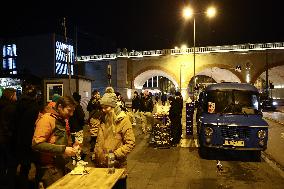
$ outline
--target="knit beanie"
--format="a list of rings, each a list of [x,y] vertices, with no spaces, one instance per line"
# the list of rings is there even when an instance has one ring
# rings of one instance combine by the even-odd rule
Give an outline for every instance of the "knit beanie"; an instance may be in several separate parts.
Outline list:
[[[61,96],[58,94],[54,94],[52,98],[52,102],[57,102],[58,100]]]
[[[112,87],[108,87],[105,89],[105,93],[114,93],[114,89]]]
[[[99,101],[101,106],[102,105],[109,106],[115,108],[117,104],[117,98],[115,93],[105,93],[101,99]]]

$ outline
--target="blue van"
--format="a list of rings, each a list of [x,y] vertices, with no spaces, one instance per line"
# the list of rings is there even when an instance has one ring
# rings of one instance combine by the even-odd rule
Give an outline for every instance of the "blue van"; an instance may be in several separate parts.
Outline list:
[[[197,132],[199,140],[200,149],[203,150],[207,148],[215,149],[248,150],[253,150],[259,152],[267,148],[268,132],[268,123],[263,119],[261,110],[260,109],[259,92],[253,85],[244,83],[215,83],[207,86],[199,95],[196,117],[197,125]]]

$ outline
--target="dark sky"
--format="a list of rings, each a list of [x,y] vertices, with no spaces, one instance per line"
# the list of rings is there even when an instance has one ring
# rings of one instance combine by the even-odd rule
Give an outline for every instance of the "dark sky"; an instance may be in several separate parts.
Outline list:
[[[6,5],[7,9],[0,8],[6,12],[2,14],[0,33],[0,38],[13,37],[55,32],[63,35],[63,28],[61,24],[63,15],[66,15],[67,23],[67,35],[75,40],[77,35],[78,55],[109,53],[116,52],[117,48],[126,48],[129,50],[149,50],[173,48],[185,42],[189,47],[193,45],[193,22],[189,22],[185,23],[181,15],[182,9],[186,4],[191,3],[198,12],[204,11],[208,5],[214,4],[218,11],[216,18],[209,20],[202,14],[196,15],[196,46],[229,45],[247,43],[284,42],[283,7],[280,1],[272,0],[268,1],[256,0],[194,0],[190,1],[180,0],[101,0],[86,1],[82,0],[80,1],[62,1],[66,4],[58,4],[59,1],[37,1],[19,5],[13,1],[14,5]]]

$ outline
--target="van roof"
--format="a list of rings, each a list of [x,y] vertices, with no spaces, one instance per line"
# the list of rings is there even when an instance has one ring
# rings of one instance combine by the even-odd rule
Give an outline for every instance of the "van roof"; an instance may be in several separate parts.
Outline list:
[[[223,90],[243,90],[247,91],[258,92],[257,88],[254,86],[250,84],[246,83],[215,83],[217,84],[212,84],[207,86],[205,89],[205,91]]]

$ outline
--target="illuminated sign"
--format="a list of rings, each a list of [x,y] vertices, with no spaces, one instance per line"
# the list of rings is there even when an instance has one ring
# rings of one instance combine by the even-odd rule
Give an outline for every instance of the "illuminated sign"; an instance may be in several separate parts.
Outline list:
[[[15,44],[12,44],[8,45],[4,45],[3,48],[3,59],[2,68],[7,71],[11,74],[17,74],[16,67],[16,56],[17,58],[16,50],[16,46]]]
[[[6,88],[12,88],[16,89],[20,94],[22,90],[21,83],[20,79],[8,78],[0,78],[0,96],[2,95],[2,91]]]
[[[57,40],[55,45],[56,63],[55,72],[56,74],[65,75],[69,75],[68,62],[70,62],[71,68],[71,75],[74,75],[74,59],[75,61],[74,54],[74,50],[73,45],[71,45],[58,41]]]

